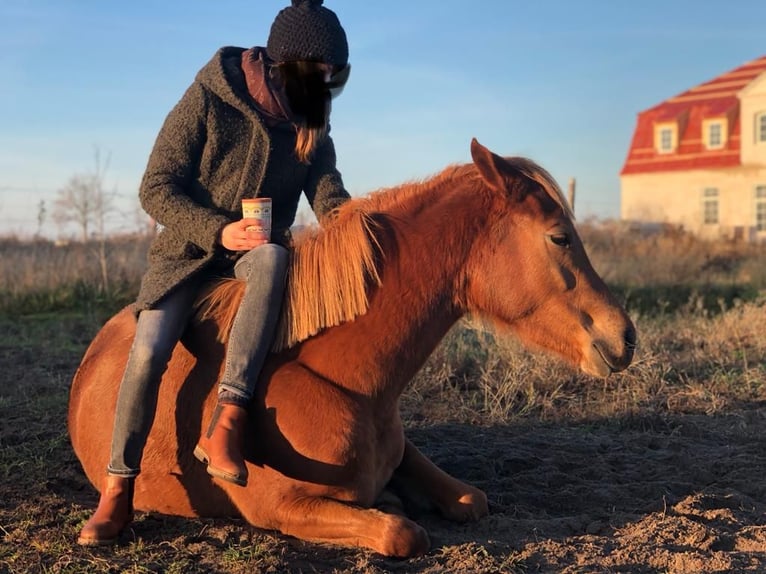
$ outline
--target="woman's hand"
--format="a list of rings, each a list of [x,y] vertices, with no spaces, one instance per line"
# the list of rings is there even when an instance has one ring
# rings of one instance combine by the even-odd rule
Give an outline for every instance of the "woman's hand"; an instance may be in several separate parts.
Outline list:
[[[223,247],[231,251],[247,251],[254,248],[269,242],[269,238],[268,233],[256,230],[259,220],[250,218],[247,218],[227,224],[221,231],[220,242]]]

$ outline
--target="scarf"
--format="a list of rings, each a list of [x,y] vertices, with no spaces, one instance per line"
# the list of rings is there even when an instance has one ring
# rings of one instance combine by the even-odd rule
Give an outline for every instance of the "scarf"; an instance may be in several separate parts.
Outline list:
[[[271,125],[294,120],[283,91],[276,86],[269,73],[268,58],[263,48],[255,47],[242,52],[241,67],[243,71],[248,91],[259,111],[263,113],[267,121]]]

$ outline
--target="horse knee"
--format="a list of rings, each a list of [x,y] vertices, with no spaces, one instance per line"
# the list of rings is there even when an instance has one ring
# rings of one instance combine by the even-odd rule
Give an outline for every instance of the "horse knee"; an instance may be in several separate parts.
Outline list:
[[[405,517],[397,515],[385,515],[380,535],[379,552],[384,555],[402,558],[406,558],[424,554],[430,549],[430,540],[426,530],[421,526]]]

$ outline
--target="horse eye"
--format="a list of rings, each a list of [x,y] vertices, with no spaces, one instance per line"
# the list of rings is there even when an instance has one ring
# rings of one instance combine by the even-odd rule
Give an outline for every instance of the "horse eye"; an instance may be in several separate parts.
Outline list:
[[[569,237],[567,234],[562,233],[560,234],[553,234],[549,236],[551,241],[556,245],[562,247],[567,248],[571,245]]]

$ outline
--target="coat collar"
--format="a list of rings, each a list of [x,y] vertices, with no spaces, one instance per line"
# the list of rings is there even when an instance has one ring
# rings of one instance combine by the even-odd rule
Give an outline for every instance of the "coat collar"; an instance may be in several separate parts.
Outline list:
[[[250,116],[257,116],[255,109],[252,104],[240,63],[245,49],[238,47],[223,47],[216,52],[212,58],[197,74],[196,80],[228,104]]]

